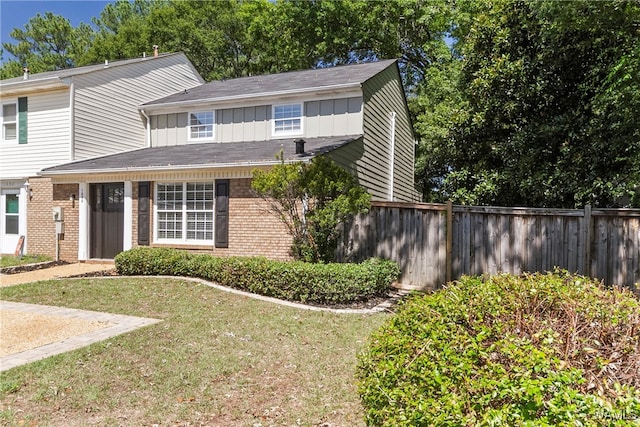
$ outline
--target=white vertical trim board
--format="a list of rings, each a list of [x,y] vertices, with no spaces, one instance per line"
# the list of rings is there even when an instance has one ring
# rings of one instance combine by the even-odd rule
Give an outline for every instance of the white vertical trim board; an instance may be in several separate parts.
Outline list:
[[[78,247],[78,260],[85,261],[89,259],[90,230],[89,213],[90,206],[88,198],[89,198],[89,188],[87,182],[79,182],[79,224]]]
[[[133,216],[132,181],[124,181],[124,215],[123,234],[124,232],[123,241],[123,252],[132,248],[133,224]]]

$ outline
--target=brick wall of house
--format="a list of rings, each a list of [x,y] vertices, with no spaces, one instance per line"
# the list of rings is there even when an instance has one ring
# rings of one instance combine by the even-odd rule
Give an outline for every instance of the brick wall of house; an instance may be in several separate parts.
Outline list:
[[[53,187],[53,206],[59,206],[63,208],[64,224],[64,232],[59,243],[60,258],[67,261],[77,261],[78,253],[79,227],[79,203],[78,199],[79,189],[79,184],[55,184]],[[70,199],[73,194],[74,200]]]
[[[229,213],[229,243],[228,248],[217,248],[209,246],[183,246],[156,244],[150,246],[168,246],[208,253],[218,256],[263,256],[273,259],[290,260],[289,251],[292,239],[284,225],[272,214],[268,210],[268,205],[251,191],[251,179],[230,179]],[[151,208],[153,211],[155,185],[151,184]],[[134,221],[137,220],[137,192],[134,201]],[[151,241],[154,232],[153,215],[151,215],[150,225]],[[132,243],[137,247],[137,236]],[[133,229],[137,229],[137,223]]]
[[[229,213],[229,248],[214,248],[210,246],[184,246],[180,248],[209,253],[219,256],[263,256],[273,259],[290,259],[289,251],[292,240],[285,227],[268,209],[268,204],[252,193],[250,185],[251,179],[231,179],[230,184]],[[52,206],[61,206],[64,211],[64,234],[59,243],[60,260],[76,261],[78,253],[79,221],[78,184],[52,184],[49,178],[35,178],[29,181],[33,195],[28,207],[28,253],[43,254],[55,257],[55,226],[52,216]],[[134,182],[132,187],[133,224],[131,242],[133,247],[138,246],[138,183]],[[151,210],[149,229],[152,242],[154,221],[153,213],[154,187],[152,182],[151,189]],[[76,198],[75,202],[70,200],[72,193]],[[167,246],[154,244],[151,246]]]
[[[52,217],[52,212],[53,186],[49,178],[30,178],[29,181],[30,198],[27,204],[27,253],[34,254],[47,255],[53,257],[55,256],[55,226]]]
[[[31,197],[28,203],[27,214],[27,243],[28,253],[46,255],[55,258],[56,254],[56,230],[53,218],[53,207],[59,206],[63,208],[64,228],[64,234],[60,236],[59,245],[59,258],[68,261],[76,261],[78,252],[78,184],[53,185],[50,178],[29,178]],[[72,194],[76,197],[74,202],[69,199]]]
[[[229,218],[229,245],[228,252],[233,255],[259,255],[274,259],[290,259],[289,252],[292,239],[283,223],[273,214],[268,209],[268,204],[251,192],[251,179],[235,179],[230,181]]]

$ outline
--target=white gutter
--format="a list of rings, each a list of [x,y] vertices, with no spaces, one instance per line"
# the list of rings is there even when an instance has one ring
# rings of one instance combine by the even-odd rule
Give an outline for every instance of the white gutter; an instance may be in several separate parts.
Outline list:
[[[389,201],[393,201],[394,197],[394,168],[395,146],[395,134],[396,116],[396,112],[391,112],[391,118],[390,141],[390,149],[389,172]]]
[[[146,131],[146,136],[145,134],[146,142],[146,147],[151,147],[151,136],[150,119],[149,117],[143,108],[139,108],[139,110],[144,117],[145,117]]]
[[[75,99],[75,86],[72,80],[70,84],[69,107],[69,118],[70,146],[69,157],[70,161],[75,161]]]

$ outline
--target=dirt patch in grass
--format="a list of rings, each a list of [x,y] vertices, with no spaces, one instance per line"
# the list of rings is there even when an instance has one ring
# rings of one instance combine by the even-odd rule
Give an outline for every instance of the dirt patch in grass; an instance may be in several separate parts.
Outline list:
[[[90,321],[79,319],[37,314],[11,310],[1,309],[0,314],[1,335],[0,350],[0,357],[20,352],[75,336],[90,332],[110,326],[109,322]]]
[[[0,423],[50,425],[189,425],[238,426],[268,425],[351,426],[363,425],[363,415],[354,379],[356,357],[370,333],[387,318],[386,312],[371,315],[316,312],[296,309],[225,292],[183,280],[149,278],[59,280],[0,289],[0,299],[36,303],[162,319],[160,323],[77,350],[4,372],[0,385]]]

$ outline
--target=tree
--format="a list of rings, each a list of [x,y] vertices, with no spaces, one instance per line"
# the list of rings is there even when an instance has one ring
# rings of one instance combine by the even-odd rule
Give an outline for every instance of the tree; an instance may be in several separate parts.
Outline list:
[[[91,43],[94,35],[92,28],[86,24],[82,23],[76,28],[72,27],[68,19],[47,11],[44,15],[37,14],[25,24],[24,29],[14,28],[9,35],[18,42],[16,43],[3,42],[3,56],[5,51],[16,57],[3,64],[1,69],[2,79],[22,75],[22,67],[28,67],[31,73],[36,73],[73,67]]]
[[[125,0],[119,0],[106,5],[99,17],[92,19],[97,28],[97,33],[93,42],[78,64],[83,65],[103,62],[105,60],[129,59],[142,56],[143,52],[151,52],[155,43],[149,40],[148,20],[152,11],[166,6],[166,1],[142,0],[129,1]]]
[[[252,189],[268,203],[270,211],[284,223],[293,238],[291,254],[294,258],[312,262],[329,262],[334,260],[339,236],[338,225],[342,223],[355,214],[368,211],[370,196],[357,182],[356,178],[327,157],[316,157],[309,163],[285,163],[281,154],[280,163],[267,172],[259,170],[254,171]]]
[[[423,183],[436,186],[424,190],[440,200],[451,198],[458,203],[568,207],[578,207],[588,203],[599,206],[611,206],[633,195],[640,184],[640,139],[638,122],[633,113],[639,109],[637,91],[639,75],[637,66],[639,3],[623,1],[599,2],[519,2],[497,0],[461,3],[455,34],[458,38],[457,48],[463,58],[461,71],[453,97],[462,96],[464,112],[457,122],[451,122],[445,139],[449,141],[433,170],[423,169]]]

